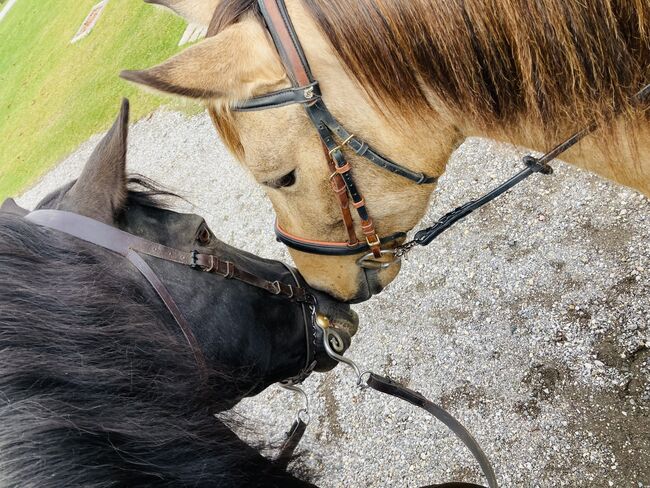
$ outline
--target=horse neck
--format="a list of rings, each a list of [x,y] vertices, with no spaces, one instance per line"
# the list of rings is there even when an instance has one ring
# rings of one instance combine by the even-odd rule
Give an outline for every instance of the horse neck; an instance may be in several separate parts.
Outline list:
[[[650,153],[650,125],[641,110],[637,117],[619,117],[586,137],[559,157],[563,161],[625,186],[631,187],[650,197],[650,161],[647,157]],[[551,128],[544,126],[532,117],[527,119],[524,115],[520,120],[495,125],[488,128],[467,124],[462,131],[468,137],[483,137],[519,146],[522,155],[532,150],[545,153],[586,127],[577,125],[570,118],[554,121]]]

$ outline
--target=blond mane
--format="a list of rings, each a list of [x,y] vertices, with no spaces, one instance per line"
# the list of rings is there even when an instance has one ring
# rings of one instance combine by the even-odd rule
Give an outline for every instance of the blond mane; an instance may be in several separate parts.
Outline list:
[[[472,122],[482,128],[521,122],[522,118],[549,131],[567,121],[577,128],[593,120],[605,121],[615,114],[633,114],[630,96],[650,81],[650,3],[645,0],[595,0],[584,2],[560,0],[302,0],[347,67],[373,99],[396,113],[434,110],[427,95],[432,93],[458,115],[471,118]],[[259,14],[255,0],[224,0],[216,11],[210,30],[213,35],[248,12]]]

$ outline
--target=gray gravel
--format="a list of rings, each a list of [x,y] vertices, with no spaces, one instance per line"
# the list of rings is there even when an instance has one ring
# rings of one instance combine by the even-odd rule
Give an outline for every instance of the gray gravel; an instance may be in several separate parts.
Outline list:
[[[428,251],[413,251],[398,280],[377,298],[356,307],[362,324],[348,355],[366,367],[391,376],[444,405],[465,424],[485,449],[503,487],[650,487],[650,302],[650,203],[645,197],[559,163],[554,177],[536,177],[443,235]],[[305,386],[311,398],[312,422],[305,437],[303,462],[323,487],[413,486],[456,479],[482,481],[478,468],[466,450],[444,427],[417,411],[375,393],[357,391],[350,371],[339,367],[336,372],[307,379]],[[206,115],[189,118],[163,110],[134,125],[130,135],[129,167],[177,190],[197,206],[188,209],[204,215],[222,240],[262,256],[288,260],[287,251],[272,238],[272,209],[262,192],[222,148]],[[456,151],[424,222],[432,222],[446,211],[493,186],[520,168],[521,150],[482,139],[470,139]],[[259,440],[278,442],[300,405],[299,399],[273,386],[260,396],[243,402],[239,408],[257,428]],[[19,200],[29,207],[54,187],[76,176],[99,137],[93,137]]]

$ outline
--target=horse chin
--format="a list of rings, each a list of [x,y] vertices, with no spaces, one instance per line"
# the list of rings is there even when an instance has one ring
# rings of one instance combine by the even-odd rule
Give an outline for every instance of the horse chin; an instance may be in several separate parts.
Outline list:
[[[399,262],[387,268],[378,270],[376,269],[364,269],[359,273],[360,277],[356,294],[344,302],[354,304],[363,302],[369,300],[372,296],[377,295],[382,292],[387,285],[395,278],[399,271],[400,267]]]

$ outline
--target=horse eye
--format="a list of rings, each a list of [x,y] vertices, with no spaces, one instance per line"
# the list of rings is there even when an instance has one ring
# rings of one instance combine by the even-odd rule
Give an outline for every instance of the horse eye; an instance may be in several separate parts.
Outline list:
[[[292,169],[292,171],[283,176],[277,179],[265,183],[269,186],[276,189],[290,187],[296,183],[296,171]]]
[[[196,240],[199,244],[204,245],[208,245],[212,239],[212,235],[210,231],[207,227],[206,225],[203,225],[198,232],[196,238]]]

